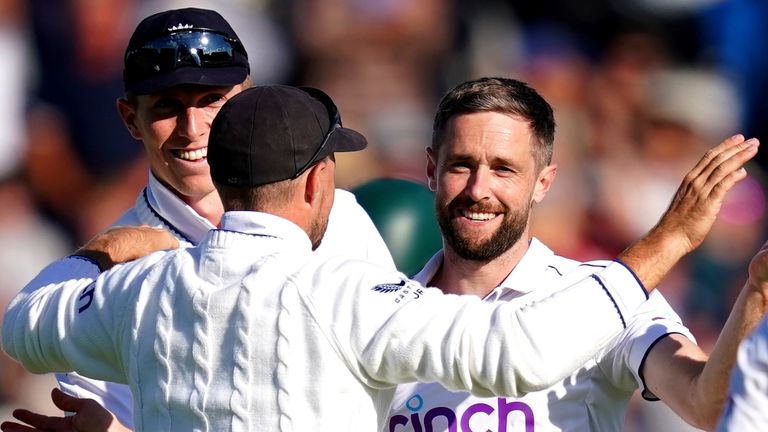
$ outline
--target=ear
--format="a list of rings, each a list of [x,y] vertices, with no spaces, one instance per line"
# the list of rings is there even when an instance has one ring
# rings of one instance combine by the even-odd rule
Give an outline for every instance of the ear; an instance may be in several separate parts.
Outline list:
[[[534,189],[532,201],[538,203],[543,200],[550,188],[556,176],[557,166],[556,164],[550,164],[542,169],[538,175]]]
[[[304,199],[305,203],[311,206],[316,206],[323,193],[327,193],[324,190],[328,181],[327,176],[334,175],[326,158],[313,166],[307,171],[304,192]]]
[[[136,108],[124,98],[118,98],[116,102],[116,106],[119,114],[123,122],[133,138],[138,140],[142,139],[141,135],[137,126],[136,125]]]
[[[426,169],[429,189],[434,192],[436,191],[436,186],[437,182],[436,177],[436,155],[431,147],[427,147],[426,152],[427,164]]]

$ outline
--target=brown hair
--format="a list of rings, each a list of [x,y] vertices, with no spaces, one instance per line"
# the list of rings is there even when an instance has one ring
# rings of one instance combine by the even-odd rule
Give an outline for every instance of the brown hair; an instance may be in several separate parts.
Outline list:
[[[537,142],[532,151],[539,169],[551,163],[554,142],[555,122],[552,108],[536,91],[525,83],[514,79],[495,77],[485,77],[462,83],[452,89],[443,97],[438,106],[433,125],[432,149],[437,153],[448,122],[451,118],[458,115],[479,112],[496,112],[521,118],[529,122],[530,127]]]

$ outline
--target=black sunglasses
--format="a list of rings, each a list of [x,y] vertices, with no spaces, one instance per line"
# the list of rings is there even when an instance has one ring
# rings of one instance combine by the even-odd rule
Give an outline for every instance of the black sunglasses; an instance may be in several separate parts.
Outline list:
[[[246,52],[241,42],[208,29],[191,29],[172,33],[148,42],[139,48],[128,51],[125,56],[125,68],[144,76],[148,76],[170,72],[180,67],[187,66],[193,66],[207,68],[234,66],[242,64],[243,60],[238,63],[235,53],[239,53],[247,58]]]
[[[336,129],[342,127],[341,116],[336,106],[327,94],[318,89],[309,87],[299,87],[300,89],[308,94],[322,103],[328,113],[330,122],[329,129],[326,133],[322,142],[311,158],[299,169],[293,177],[293,180],[297,178],[317,162],[320,154],[326,146],[331,135]]]

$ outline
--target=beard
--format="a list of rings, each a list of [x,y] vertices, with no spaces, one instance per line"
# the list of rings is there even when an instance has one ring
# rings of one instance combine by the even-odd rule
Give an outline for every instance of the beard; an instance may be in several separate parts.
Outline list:
[[[437,218],[445,241],[461,259],[483,262],[488,262],[500,256],[511,248],[522,236],[526,229],[530,208],[524,207],[514,211],[503,205],[503,218],[500,226],[488,238],[484,239],[462,233],[458,221],[452,216],[457,214],[456,208],[461,207],[477,212],[498,212],[498,209],[492,210],[486,206],[470,203],[462,203],[458,197],[447,205],[436,208]]]
[[[320,206],[321,209],[316,217],[312,219],[309,229],[308,235],[312,244],[312,251],[316,250],[320,245],[323,239],[328,227],[330,212],[333,200],[329,206],[325,201]],[[327,211],[324,210],[327,205]],[[331,200],[334,198],[331,195]]]
[[[311,223],[309,234],[309,237],[312,244],[312,251],[316,250],[320,245],[327,229],[328,221],[328,217],[322,218],[319,217],[314,219]]]

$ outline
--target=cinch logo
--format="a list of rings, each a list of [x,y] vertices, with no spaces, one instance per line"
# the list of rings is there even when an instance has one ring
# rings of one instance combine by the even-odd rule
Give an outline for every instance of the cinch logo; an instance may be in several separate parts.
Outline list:
[[[508,401],[504,398],[497,398],[497,408],[485,403],[477,403],[470,406],[465,410],[459,419],[453,409],[446,407],[434,407],[425,412],[422,417],[419,412],[424,404],[423,398],[417,393],[405,403],[406,408],[412,412],[410,418],[402,415],[393,415],[389,421],[389,432],[395,432],[407,429],[397,427],[410,425],[414,432],[435,432],[436,428],[434,424],[435,419],[440,418],[438,429],[447,424],[449,432],[482,432],[470,429],[470,419],[475,415],[491,416],[495,410],[498,421],[498,432],[512,432],[507,429],[508,418],[509,414],[515,412],[522,413],[525,417],[525,432],[534,432],[534,412],[528,404],[517,401]],[[459,423],[460,429],[457,429],[457,419]]]

